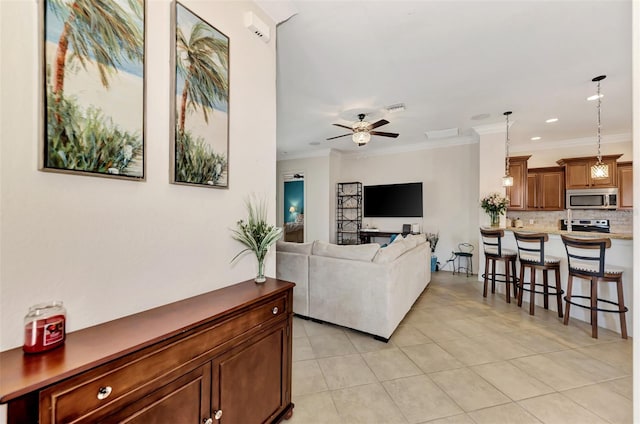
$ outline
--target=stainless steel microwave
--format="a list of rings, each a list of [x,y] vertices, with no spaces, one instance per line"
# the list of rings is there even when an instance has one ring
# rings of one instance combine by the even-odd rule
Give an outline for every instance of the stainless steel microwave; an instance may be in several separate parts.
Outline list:
[[[617,209],[618,205],[618,188],[601,188],[597,189],[586,189],[566,190],[566,209]]]

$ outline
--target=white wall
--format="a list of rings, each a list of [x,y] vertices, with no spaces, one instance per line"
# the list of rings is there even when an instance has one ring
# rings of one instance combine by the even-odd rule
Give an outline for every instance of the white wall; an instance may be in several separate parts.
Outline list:
[[[634,1],[632,5],[632,64],[633,68],[632,77],[633,130],[634,188],[634,221],[638,222],[640,206],[640,2]],[[633,365],[633,376],[634,388],[633,392],[634,416],[634,422],[640,422],[640,402],[640,338],[635,337],[633,343],[634,360]],[[640,263],[640,225],[634,225],[634,232],[633,251],[634,264]],[[636,265],[633,277],[633,287],[640,287],[640,275],[639,268]],[[632,317],[635,328],[640,328],[640,314],[636,313]],[[640,290],[634,290],[634,305],[640,305]]]
[[[286,160],[277,162],[277,187],[278,222],[280,226],[283,221],[282,200],[284,196],[283,190],[284,184],[283,175],[299,172],[304,173],[305,209],[305,228],[304,235],[305,241],[322,240],[328,241],[330,237],[330,219],[331,213],[330,204],[333,191],[330,187],[330,157],[326,156],[301,159]]]
[[[441,262],[446,261],[460,242],[472,242],[477,249],[478,195],[477,175],[478,171],[478,144],[468,144],[459,146],[380,155],[364,153],[346,154],[332,153],[329,166],[331,170],[328,185],[319,184],[322,190],[318,207],[327,223],[334,222],[335,211],[326,200],[327,193],[332,199],[335,195],[335,182],[361,181],[364,185],[387,184],[407,182],[422,182],[424,195],[424,218],[420,219],[411,218],[403,219],[365,219],[364,223],[377,226],[382,230],[401,231],[403,223],[419,222],[424,232],[440,232],[440,239],[436,252]],[[307,159],[278,161],[278,175],[289,169],[305,169],[305,181],[308,174],[306,170],[311,168],[311,164],[322,166],[327,162],[316,158]],[[335,224],[321,234],[316,231],[317,236],[308,235],[306,241],[315,240],[335,241]],[[308,203],[316,196],[313,189],[309,186],[305,186]],[[321,169],[313,169],[318,178],[325,176]],[[314,213],[308,207],[307,217]]]
[[[1,85],[2,117],[1,140],[0,307],[1,351],[23,344],[22,320],[29,306],[42,301],[63,300],[68,310],[68,330],[72,331],[254,277],[257,268],[255,258],[247,256],[232,266],[229,261],[242,246],[231,239],[229,230],[239,218],[246,216],[243,199],[251,192],[264,193],[270,202],[270,219],[275,220],[276,115],[275,88],[275,38],[267,45],[243,26],[243,13],[251,9],[266,22],[272,22],[251,2],[182,0],[183,4],[230,37],[230,189],[224,190],[169,185],[170,37],[170,0],[147,1],[147,95],[146,110],[147,182],[138,182],[41,172],[37,170],[38,122],[38,33],[37,8],[41,1],[1,1]],[[268,257],[267,275],[275,275],[275,255]],[[275,36],[275,26],[271,24],[271,35]]]

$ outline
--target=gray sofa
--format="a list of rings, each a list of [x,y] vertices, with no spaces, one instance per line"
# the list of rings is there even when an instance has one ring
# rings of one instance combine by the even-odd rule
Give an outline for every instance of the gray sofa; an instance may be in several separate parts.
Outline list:
[[[430,283],[430,248],[423,234],[400,239],[382,249],[377,243],[352,246],[340,246],[319,241],[308,243],[298,243],[278,242],[276,246],[276,274],[278,278],[295,282],[293,310],[296,314],[358,330],[373,335],[377,338],[387,341],[418,297]]]

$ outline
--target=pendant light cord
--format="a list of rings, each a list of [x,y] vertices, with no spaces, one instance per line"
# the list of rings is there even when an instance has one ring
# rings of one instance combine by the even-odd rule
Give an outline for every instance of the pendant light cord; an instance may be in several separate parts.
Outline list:
[[[598,153],[597,157],[598,161],[598,165],[602,163],[601,147],[601,105],[600,84],[600,80],[597,83],[597,94],[598,98],[597,111],[597,129],[598,149]]]
[[[507,176],[511,175],[509,173],[510,162],[509,155],[509,145],[510,141],[509,134],[509,115],[511,112],[507,113],[505,113],[506,119],[506,133],[505,154],[506,159],[505,166],[505,175]]]

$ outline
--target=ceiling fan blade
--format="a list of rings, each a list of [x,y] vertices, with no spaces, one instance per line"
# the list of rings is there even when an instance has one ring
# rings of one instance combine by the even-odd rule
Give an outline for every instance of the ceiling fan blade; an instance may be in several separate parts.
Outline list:
[[[373,135],[396,138],[400,135],[397,133],[383,132],[375,131],[371,131],[370,134]]]
[[[386,119],[382,119],[372,124],[371,125],[370,129],[374,129],[384,125],[389,124],[389,121],[385,120]]]
[[[335,123],[332,125],[337,126],[343,128],[350,129],[348,130],[353,130],[353,128],[352,127],[340,124],[335,124]]]
[[[327,140],[331,140],[347,136],[351,136],[353,134],[346,134],[338,136],[337,136],[325,139]]]

